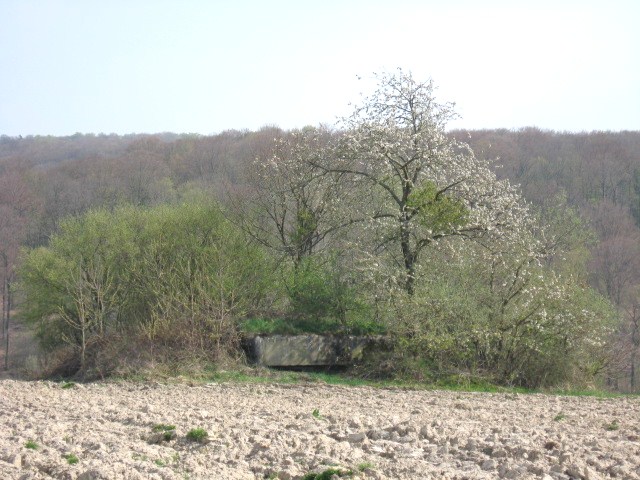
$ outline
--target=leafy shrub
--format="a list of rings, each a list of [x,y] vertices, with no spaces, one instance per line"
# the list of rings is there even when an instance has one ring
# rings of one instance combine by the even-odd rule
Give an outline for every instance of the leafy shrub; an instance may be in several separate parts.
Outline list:
[[[413,296],[398,292],[386,303],[384,314],[393,339],[393,351],[379,357],[377,366],[379,372],[387,372],[387,376],[403,376],[433,382],[462,373],[472,378],[483,377],[493,383],[534,388],[560,384],[564,382],[578,384],[591,382],[605,365],[607,337],[615,320],[615,312],[609,303],[592,289],[578,284],[570,277],[561,277],[542,264],[529,263],[525,252],[503,253],[498,263],[488,265],[475,255],[471,244],[466,254],[450,258],[434,252],[429,259],[429,271],[422,271]]]
[[[186,204],[174,206],[162,206],[149,209],[126,207],[112,211],[98,210],[64,221],[48,245],[26,253],[21,273],[24,295],[23,314],[37,328],[41,344],[51,350],[71,344],[83,373],[95,359],[102,340],[119,341],[121,331],[129,331],[129,336],[143,334],[152,352],[154,346],[174,346],[180,351],[200,354],[213,359],[238,347],[235,319],[259,305],[269,291],[271,270],[269,260],[259,248],[247,242],[238,229],[227,221],[218,207],[212,204]]]
[[[355,286],[345,270],[343,263],[337,254],[329,254],[324,256],[305,257],[293,270],[289,284],[288,291],[294,315],[315,319],[330,318],[338,321],[341,326],[346,324],[349,313],[357,311],[363,307],[356,294]]]

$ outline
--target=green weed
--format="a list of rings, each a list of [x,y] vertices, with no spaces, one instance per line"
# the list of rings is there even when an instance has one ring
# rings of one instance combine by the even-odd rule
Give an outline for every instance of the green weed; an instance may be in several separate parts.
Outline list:
[[[176,429],[175,425],[159,424],[157,424],[152,427],[153,432],[164,432],[171,431]]]
[[[67,454],[63,455],[63,459],[64,458],[67,460],[68,464],[73,465],[78,463],[79,462],[79,458],[74,454],[72,453]]]
[[[25,443],[25,448],[33,450],[38,450],[39,448],[38,444],[34,441],[30,440]]]
[[[332,476],[336,475],[341,478],[350,477],[354,474],[351,470],[346,471],[335,468],[329,468],[320,473],[310,472],[303,476],[301,480],[330,480]]]
[[[605,429],[608,431],[615,431],[619,429],[620,427],[620,426],[617,420],[614,420],[610,423],[605,425]]]
[[[176,429],[175,425],[159,424],[155,424],[152,429],[155,432],[162,432],[164,440],[168,441],[172,440],[175,436],[175,429]]]
[[[205,430],[201,428],[197,428],[189,431],[186,436],[190,441],[201,443],[205,443],[208,438],[208,432]]]

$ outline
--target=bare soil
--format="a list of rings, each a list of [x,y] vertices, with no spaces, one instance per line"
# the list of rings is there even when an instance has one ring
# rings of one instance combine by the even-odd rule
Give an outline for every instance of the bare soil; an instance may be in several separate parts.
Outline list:
[[[610,399],[537,395],[465,393],[316,385],[213,384],[99,383],[79,384],[66,389],[62,383],[22,381],[7,379],[0,381],[0,478],[7,479],[247,479],[275,478],[298,479],[309,472],[321,472],[331,468],[353,472],[353,478],[382,479],[529,479],[592,479],[607,478],[640,479],[640,397]],[[175,425],[175,438],[166,441],[152,429],[158,424]],[[189,440],[187,433],[193,428],[203,428],[209,435],[203,444]],[[68,464],[69,453],[76,456],[77,464]]]

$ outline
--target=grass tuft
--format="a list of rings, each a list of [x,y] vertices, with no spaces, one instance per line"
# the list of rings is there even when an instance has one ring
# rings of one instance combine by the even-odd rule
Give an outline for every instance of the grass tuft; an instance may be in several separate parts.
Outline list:
[[[38,450],[39,448],[38,444],[34,441],[30,440],[25,443],[25,448],[33,450]]]
[[[302,477],[302,480],[330,480],[335,475],[342,478],[354,476],[352,470],[343,470],[335,468],[329,468],[320,473],[310,472],[306,474]]]
[[[175,425],[159,424],[157,424],[152,427],[153,432],[165,432],[172,431],[176,429]]]
[[[197,428],[189,431],[186,436],[187,438],[188,439],[194,442],[200,443],[204,443],[207,441],[208,437],[208,432],[205,430],[201,428]]]
[[[73,465],[78,463],[79,462],[79,458],[74,454],[72,453],[67,454],[63,455],[63,459],[64,458],[67,460],[68,464]]]
[[[610,423],[605,425],[605,429],[608,431],[614,431],[619,430],[620,426],[617,420],[614,420]]]

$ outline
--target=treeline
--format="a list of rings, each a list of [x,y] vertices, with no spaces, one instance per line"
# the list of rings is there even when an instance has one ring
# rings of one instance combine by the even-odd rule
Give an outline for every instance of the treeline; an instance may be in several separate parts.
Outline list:
[[[215,341],[234,347],[240,325],[249,318],[279,319],[345,331],[388,331],[397,339],[396,348],[372,362],[369,374],[443,375],[469,373],[503,383],[531,385],[602,381],[621,389],[635,388],[638,345],[638,206],[640,202],[640,132],[560,133],[536,130],[445,131],[446,105],[438,112],[424,108],[420,136],[407,136],[410,125],[374,115],[377,95],[387,95],[392,84],[432,99],[428,85],[404,76],[381,79],[381,87],[362,110],[336,128],[308,128],[290,133],[270,126],[256,132],[230,131],[215,135],[163,135],[0,138],[0,230],[5,309],[13,291],[23,301],[21,313],[40,326],[43,346],[67,346],[83,369],[106,352],[107,339],[116,337],[163,352],[195,351],[222,354]],[[251,277],[243,268],[238,255],[257,264]],[[528,207],[503,179],[520,185]],[[24,246],[34,249],[27,257],[18,253]],[[227,280],[216,279],[216,271],[230,275]],[[224,296],[230,284],[233,302]]]

